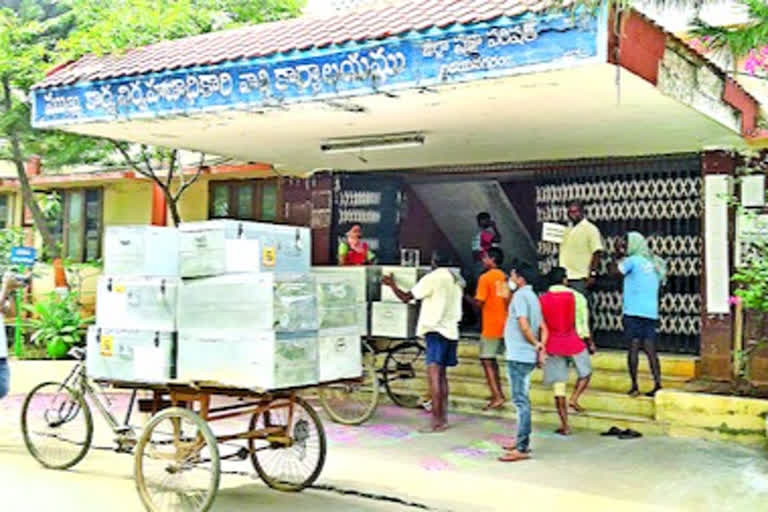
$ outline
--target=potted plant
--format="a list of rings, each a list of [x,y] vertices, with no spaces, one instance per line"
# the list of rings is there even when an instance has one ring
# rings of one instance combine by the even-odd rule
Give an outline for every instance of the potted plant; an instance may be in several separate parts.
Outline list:
[[[72,346],[80,343],[87,325],[91,323],[92,319],[82,317],[77,298],[77,292],[70,291],[63,294],[56,292],[49,293],[46,298],[24,308],[33,315],[26,324],[33,332],[31,339],[36,345],[45,347],[49,356],[53,359],[59,359],[65,357]]]

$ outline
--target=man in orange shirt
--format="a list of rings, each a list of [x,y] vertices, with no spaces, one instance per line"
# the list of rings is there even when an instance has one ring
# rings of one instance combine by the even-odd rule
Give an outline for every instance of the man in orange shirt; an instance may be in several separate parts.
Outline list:
[[[482,261],[486,270],[479,278],[475,296],[473,302],[482,312],[482,322],[480,358],[483,366],[487,382],[491,392],[491,398],[485,409],[497,409],[504,406],[506,399],[502,391],[500,380],[498,363],[496,357],[505,353],[503,339],[510,294],[506,275],[500,268],[504,258],[503,252],[499,248],[491,247],[483,254]]]

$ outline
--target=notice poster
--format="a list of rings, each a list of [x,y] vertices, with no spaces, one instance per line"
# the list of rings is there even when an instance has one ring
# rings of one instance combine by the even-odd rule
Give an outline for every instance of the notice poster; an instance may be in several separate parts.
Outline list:
[[[566,229],[566,226],[556,223],[548,222],[544,222],[542,226],[542,241],[558,244],[558,245],[562,243]]]
[[[744,265],[752,258],[759,256],[759,247],[768,244],[768,214],[756,215],[743,214],[737,219],[737,223],[735,251],[735,265],[740,266]]]
[[[749,175],[741,178],[741,205],[744,207],[764,207],[766,202],[765,175]]]

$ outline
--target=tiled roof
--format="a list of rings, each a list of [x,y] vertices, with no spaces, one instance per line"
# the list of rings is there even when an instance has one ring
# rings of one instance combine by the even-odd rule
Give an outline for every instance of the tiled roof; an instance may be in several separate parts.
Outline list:
[[[364,11],[351,12],[324,18],[308,17],[251,26],[159,43],[131,50],[121,54],[101,56],[88,55],[77,61],[52,69],[46,78],[34,87],[41,88],[71,84],[82,81],[91,81],[177,69],[271,55],[277,53],[307,50],[358,41],[381,39],[415,30],[446,27],[456,23],[465,24],[490,20],[502,16],[515,16],[528,12],[539,12],[558,4],[570,4],[556,0],[411,0],[396,5]]]

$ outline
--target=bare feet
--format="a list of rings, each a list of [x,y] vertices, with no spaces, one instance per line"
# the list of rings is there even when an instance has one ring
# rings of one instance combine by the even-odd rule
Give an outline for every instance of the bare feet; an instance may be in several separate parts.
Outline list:
[[[500,461],[503,462],[515,462],[530,459],[530,454],[521,452],[516,449],[507,452],[507,453],[497,459]]]
[[[556,433],[563,436],[567,436],[571,435],[571,431],[570,428],[566,427],[560,427],[554,432]]]
[[[569,405],[575,412],[580,413],[584,413],[585,409],[582,407],[576,402],[571,401],[570,403],[569,401]]]
[[[506,400],[504,398],[500,398],[498,399],[493,399],[487,404],[483,408],[483,410],[500,409],[505,405]]]
[[[443,423],[438,425],[429,425],[423,428],[419,429],[419,433],[425,434],[438,433],[445,431],[449,428],[447,423]]]

